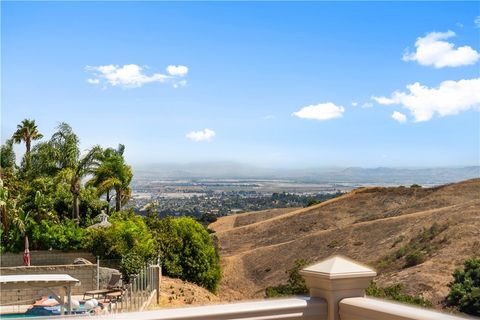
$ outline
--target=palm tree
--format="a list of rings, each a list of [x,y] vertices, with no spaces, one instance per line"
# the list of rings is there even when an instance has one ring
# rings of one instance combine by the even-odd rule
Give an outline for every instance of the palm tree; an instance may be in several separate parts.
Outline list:
[[[57,130],[52,136],[49,142],[54,150],[56,163],[57,168],[61,169],[70,168],[74,168],[76,165],[80,156],[80,152],[79,145],[80,141],[77,135],[73,131],[71,127],[67,123],[63,122],[58,125]]]
[[[23,211],[22,209],[18,209],[15,215],[13,216],[12,221],[12,225],[15,226],[20,234],[24,239],[25,247],[25,249],[29,249],[26,247],[29,241],[27,232],[29,227],[31,223],[30,213],[28,212]]]
[[[116,208],[115,209],[117,212],[121,210],[123,205],[128,201],[131,195],[131,190],[130,183],[132,179],[133,175],[131,167],[127,165],[123,162],[123,157],[122,161],[116,163],[116,183],[114,184],[116,204]]]
[[[69,168],[71,178],[70,179],[70,191],[73,197],[73,203],[72,214],[73,218],[77,220],[77,224],[78,223],[80,216],[79,208],[80,202],[79,198],[81,189],[81,181],[84,177],[93,172],[94,168],[99,165],[98,160],[101,154],[102,150],[99,146],[95,146],[84,156],[80,159],[75,164],[73,168]]]
[[[50,143],[55,153],[54,159],[55,157],[56,167],[60,170],[59,174],[68,179],[70,183],[70,191],[73,197],[72,210],[72,217],[79,222],[80,214],[79,210],[80,202],[81,181],[84,177],[93,172],[94,168],[98,166],[99,164],[98,160],[101,159],[102,149],[98,146],[93,147],[87,154],[80,158],[79,139],[70,126],[66,123],[60,123],[57,132],[54,133],[49,143]]]
[[[94,170],[93,174],[93,178],[88,181],[86,185],[94,187],[97,189],[97,193],[99,197],[105,194],[106,196],[107,206],[106,204],[107,215],[110,212],[111,192],[113,188],[113,184],[110,179],[113,174],[110,169],[110,166],[104,163],[108,162],[107,158],[108,159],[116,155],[123,156],[124,151],[125,147],[120,143],[117,149],[109,148],[105,149],[102,153],[101,160],[102,164]]]
[[[31,149],[31,144],[32,140],[37,140],[43,138],[43,136],[38,130],[34,120],[24,119],[21,124],[17,125],[17,131],[13,135],[13,139],[15,143],[25,142],[26,146],[26,153],[29,154]]]
[[[34,120],[24,119],[21,124],[17,125],[17,131],[13,134],[12,138],[15,143],[25,142],[26,148],[26,155],[25,153],[27,169],[30,165],[30,158],[31,144],[32,140],[38,140],[44,137],[38,130]]]
[[[120,144],[117,150],[109,148],[104,151],[101,164],[93,171],[94,176],[87,184],[95,186],[99,195],[106,194],[108,204],[107,213],[109,212],[109,204],[111,199],[110,194],[111,190],[115,189],[115,210],[120,211],[123,205],[127,202],[130,197],[131,193],[130,183],[133,176],[132,171],[130,166],[126,165],[123,156],[124,146]]]

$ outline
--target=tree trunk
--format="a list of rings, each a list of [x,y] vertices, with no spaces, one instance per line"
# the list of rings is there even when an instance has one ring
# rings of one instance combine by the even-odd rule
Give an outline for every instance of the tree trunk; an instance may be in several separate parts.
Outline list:
[[[116,210],[115,208],[116,212],[117,212],[121,210],[122,198],[121,190],[120,188],[116,188]]]
[[[76,177],[72,178],[72,183],[70,189],[71,192],[73,197],[72,216],[76,221],[78,225],[79,224],[80,218],[79,206],[80,186],[80,179]]]
[[[26,147],[26,152],[25,156],[26,162],[26,167],[28,171],[31,167],[31,160],[30,156],[31,146],[31,140],[27,139],[26,141],[25,139]]]
[[[107,211],[107,215],[109,215],[110,205],[111,198],[110,197],[110,190],[107,190],[106,197],[107,205],[107,209],[106,207]]]
[[[77,221],[77,225],[79,222],[79,195],[75,193],[73,195],[73,203],[72,214],[72,218]]]
[[[27,139],[25,140],[26,146],[26,151],[27,155],[30,153],[31,149],[31,140]]]

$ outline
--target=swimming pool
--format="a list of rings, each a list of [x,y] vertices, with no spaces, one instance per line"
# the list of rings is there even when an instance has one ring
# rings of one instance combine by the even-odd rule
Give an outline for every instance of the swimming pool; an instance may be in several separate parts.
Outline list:
[[[33,318],[38,317],[40,316],[32,315],[28,315],[24,313],[22,314],[2,314],[0,315],[0,319],[16,319]]]
[[[48,307],[39,306],[35,306],[24,313],[2,314],[0,315],[0,319],[20,319],[41,317],[50,316],[57,316],[61,315],[61,309],[60,304],[56,306]],[[80,307],[72,311],[73,314],[85,314],[86,310],[85,307],[85,303],[80,303]]]

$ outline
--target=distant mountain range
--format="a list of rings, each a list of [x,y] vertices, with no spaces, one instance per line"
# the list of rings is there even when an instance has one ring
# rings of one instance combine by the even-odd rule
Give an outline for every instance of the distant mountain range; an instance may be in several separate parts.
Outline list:
[[[354,167],[342,168],[319,168],[297,169],[274,169],[262,168],[234,162],[210,162],[206,163],[172,164],[160,164],[134,168],[136,179],[176,179],[184,179],[188,180],[197,179],[268,179],[291,180],[302,182],[323,183],[333,183],[406,184],[441,184],[455,182],[480,177],[480,166],[416,168],[391,168],[387,167],[369,168]]]

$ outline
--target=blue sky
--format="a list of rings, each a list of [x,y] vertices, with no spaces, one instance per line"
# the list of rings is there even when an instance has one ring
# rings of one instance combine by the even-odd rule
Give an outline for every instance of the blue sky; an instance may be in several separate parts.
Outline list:
[[[110,146],[125,143],[127,160],[135,166],[159,162],[236,161],[269,167],[376,166],[445,166],[479,165],[480,160],[479,68],[480,62],[480,6],[478,2],[451,3],[312,2],[295,3],[283,2],[213,2],[209,3],[119,2],[2,2],[1,25],[2,100],[1,121],[2,142],[13,133],[17,124],[24,118],[35,119],[41,132],[49,138],[59,121],[67,121],[81,138],[83,151],[95,144]]]

